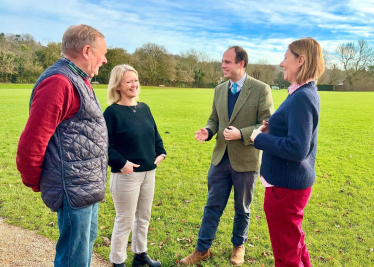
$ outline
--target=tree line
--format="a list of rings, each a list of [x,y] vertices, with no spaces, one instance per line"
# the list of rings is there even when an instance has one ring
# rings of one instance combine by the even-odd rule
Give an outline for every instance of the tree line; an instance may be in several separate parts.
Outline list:
[[[94,81],[104,84],[108,83],[110,71],[117,65],[126,63],[132,65],[139,73],[141,84],[157,86],[160,85],[178,87],[193,87],[198,88],[215,86],[223,81],[221,66],[221,62],[212,60],[208,57],[206,53],[193,50],[186,51],[176,55],[170,54],[164,46],[152,43],[148,43],[135,50],[133,54],[128,53],[124,48],[109,48],[106,55],[108,62],[100,68],[99,75],[94,78]],[[51,42],[44,46],[38,42],[29,34],[8,34],[0,33],[0,82],[23,83],[34,83],[41,73],[61,57],[61,43]],[[283,79],[283,73],[280,73],[281,68],[267,64],[265,61],[261,61],[256,64],[249,64],[246,71],[252,76],[269,84],[276,82],[280,85],[287,86]]]
[[[356,86],[363,85],[370,86],[374,92],[374,50],[365,39],[360,39],[356,42],[358,43],[350,42],[343,44],[339,44],[334,51],[324,51],[325,64],[328,68],[325,73],[327,82],[335,86],[342,82],[346,82],[352,92]]]
[[[99,75],[95,77],[94,81],[104,84],[108,83],[110,72],[115,65],[127,63],[131,65],[138,71],[142,85],[202,88],[211,88],[224,81],[220,61],[212,60],[206,53],[193,50],[189,50],[176,55],[169,53],[164,46],[152,43],[148,43],[136,49],[134,53],[128,53],[124,48],[108,48],[107,57],[108,63],[100,68]],[[0,33],[0,82],[11,83],[34,83],[42,72],[61,57],[61,43],[49,42],[46,46],[38,42],[29,34],[8,34]],[[351,43],[338,45],[336,51],[324,51],[327,68],[319,83],[336,85],[346,79],[352,87],[361,76],[357,74],[364,72],[373,77],[374,68],[373,63],[374,58],[372,49],[365,40],[359,40],[357,45]],[[261,60],[255,63],[248,64],[245,71],[251,76],[268,84],[284,88],[288,86],[288,82],[284,81],[282,68],[276,65],[270,65],[266,60]]]

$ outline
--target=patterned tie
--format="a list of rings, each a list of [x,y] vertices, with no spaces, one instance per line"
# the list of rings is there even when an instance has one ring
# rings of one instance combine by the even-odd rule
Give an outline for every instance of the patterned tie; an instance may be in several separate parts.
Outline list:
[[[232,89],[232,93],[235,94],[237,93],[237,83],[233,83]]]

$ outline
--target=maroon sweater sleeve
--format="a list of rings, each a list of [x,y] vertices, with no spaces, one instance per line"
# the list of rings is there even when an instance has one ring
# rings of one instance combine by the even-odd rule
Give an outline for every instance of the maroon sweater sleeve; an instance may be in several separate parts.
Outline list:
[[[29,117],[24,130],[21,135],[18,145],[16,163],[24,184],[36,192],[40,191],[39,182],[46,148],[50,139],[54,133],[58,125],[63,121],[73,117],[79,111],[80,103],[80,99],[78,91],[74,88],[70,80],[61,74],[56,74],[42,81],[35,90],[30,110]]]

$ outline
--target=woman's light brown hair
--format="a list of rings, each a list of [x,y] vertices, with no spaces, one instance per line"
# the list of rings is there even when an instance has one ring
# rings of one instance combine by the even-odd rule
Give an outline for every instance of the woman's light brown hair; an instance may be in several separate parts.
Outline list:
[[[324,61],[322,49],[319,43],[315,39],[311,38],[302,38],[291,43],[288,48],[290,49],[291,53],[295,55],[297,58],[303,55],[305,59],[304,64],[300,68],[300,70],[296,77],[297,84],[302,84],[311,78],[317,81],[322,75],[324,71]]]

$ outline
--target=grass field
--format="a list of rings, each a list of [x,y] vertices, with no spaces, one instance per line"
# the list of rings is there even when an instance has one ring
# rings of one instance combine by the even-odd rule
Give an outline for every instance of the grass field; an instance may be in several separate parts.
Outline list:
[[[374,184],[374,118],[373,114],[374,92],[320,92],[321,100],[321,115],[316,168],[317,176],[311,199],[306,209],[303,226],[313,266],[374,266],[374,206],[373,202]],[[150,254],[161,260],[164,266],[175,266],[178,260],[193,251],[196,241],[207,193],[206,178],[214,142],[208,142],[201,145],[194,139],[194,131],[205,125],[210,113],[213,94],[213,90],[203,89],[166,89],[143,87],[140,96],[140,101],[146,102],[151,108],[168,153],[167,159],[158,167],[155,194],[148,241]],[[23,185],[15,165],[15,158],[18,140],[28,116],[28,103],[32,85],[0,85],[0,216],[5,217],[6,222],[29,229],[52,239],[58,239],[57,215],[46,208],[40,197],[40,193],[35,193]],[[258,181],[251,210],[251,223],[248,242],[246,246],[246,266],[272,266],[273,260],[265,216],[262,208],[264,192],[263,186]],[[234,214],[232,197],[222,217],[212,249],[215,256],[202,266],[230,266],[229,262],[232,246],[230,241]],[[110,238],[115,214],[111,195],[107,189],[106,199],[100,204],[99,219],[99,235],[95,245],[95,250],[107,259],[110,248],[104,245],[102,237]],[[107,106],[105,86],[96,86],[96,92],[103,109]],[[285,90],[273,91],[274,104],[277,108],[287,95]],[[131,266],[132,252],[129,252],[129,257],[126,263]]]

